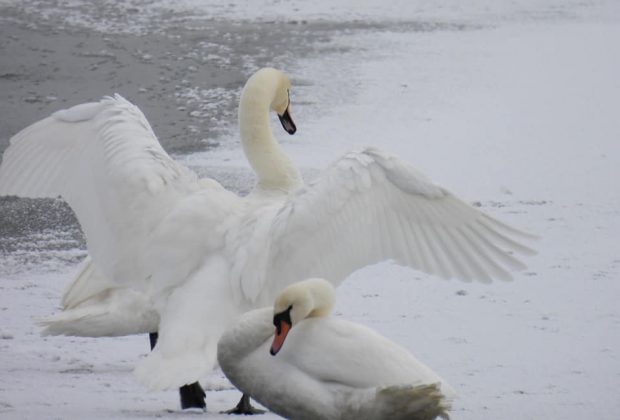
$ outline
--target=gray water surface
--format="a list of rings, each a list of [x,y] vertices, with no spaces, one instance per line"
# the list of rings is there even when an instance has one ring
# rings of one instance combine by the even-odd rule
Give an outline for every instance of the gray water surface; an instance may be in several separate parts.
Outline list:
[[[5,150],[11,137],[20,130],[57,110],[81,103],[98,100],[105,95],[120,93],[143,110],[164,148],[172,155],[185,155],[219,146],[225,134],[235,129],[238,95],[248,76],[262,66],[274,66],[285,70],[298,60],[338,53],[331,41],[336,37],[370,31],[423,31],[472,29],[464,25],[429,22],[309,22],[297,20],[266,22],[219,20],[192,13],[169,10],[141,10],[140,5],[150,2],[72,2],[27,0],[14,5],[0,5],[0,154]],[[85,256],[85,241],[73,213],[64,202],[56,200],[34,200],[0,197],[0,276],[33,269],[54,270]],[[225,186],[240,190],[250,189],[252,181],[249,177],[245,186],[220,178]],[[293,84],[307,86],[310,82],[293,78]],[[326,74],[340,69],[325,68]]]

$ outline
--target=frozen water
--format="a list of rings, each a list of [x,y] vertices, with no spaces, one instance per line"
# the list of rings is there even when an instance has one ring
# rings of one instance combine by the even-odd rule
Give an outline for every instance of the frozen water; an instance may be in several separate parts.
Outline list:
[[[189,139],[190,148],[177,148],[176,156],[202,174],[214,176],[238,191],[248,191],[253,181],[237,142],[234,106],[242,81],[255,67],[271,63],[283,68],[293,77],[293,111],[299,131],[294,137],[275,132],[309,179],[344,151],[371,143],[399,155],[439,183],[505,221],[540,235],[539,255],[526,261],[530,267],[512,282],[487,285],[446,282],[386,262],[356,272],[338,291],[337,315],[368,325],[409,349],[452,384],[461,396],[454,404],[454,419],[615,418],[618,410],[620,323],[620,257],[617,239],[620,235],[620,81],[620,15],[617,1],[477,1],[467,8],[459,1],[355,2],[252,2],[250,6],[228,1],[201,2],[187,1],[109,2],[95,14],[84,2],[1,2],[2,22],[66,41],[74,32],[97,31],[128,50],[146,68],[164,60],[172,80],[181,62],[183,77],[199,73],[187,86],[172,84],[152,97],[139,96],[140,76],[122,72],[125,86],[97,81],[82,100],[111,93],[109,89],[134,89],[140,105],[150,103],[160,137],[169,150],[175,150],[174,135]],[[130,375],[136,359],[149,350],[145,336],[95,340],[61,337],[41,338],[31,318],[55,311],[63,287],[83,253],[83,244],[60,209],[47,215],[11,201],[28,215],[17,219],[0,214],[0,264],[0,418],[98,418],[195,417],[179,411],[175,392],[147,393]],[[61,106],[62,92],[37,92],[36,77],[24,80],[18,70],[0,74],[1,93],[16,111],[31,110],[27,121],[1,123],[0,144],[25,125]],[[167,58],[163,51],[182,45],[196,33],[180,32],[181,39],[158,51],[156,46],[140,47],[158,24],[172,35],[175,23],[206,28],[211,20],[219,25],[217,41],[204,37]],[[217,372],[206,380],[209,417],[235,404],[238,395]],[[230,80],[219,75],[203,86],[203,59],[213,60],[226,71],[236,72]],[[196,131],[186,130],[190,122],[169,126],[177,114],[157,109],[164,103],[190,120],[197,118]],[[269,51],[272,44],[286,48],[273,31],[292,37],[294,48],[279,55]],[[122,53],[116,61],[104,54],[81,58],[100,61],[100,68],[124,63]],[[254,31],[271,35],[261,46],[260,36],[247,51],[242,40]],[[11,99],[8,88],[22,83],[23,96]],[[198,62],[192,70],[184,55],[198,54]],[[45,53],[34,47],[23,52],[38,57]],[[68,47],[60,52],[70,57],[78,51]],[[160,88],[154,77],[147,92]],[[89,51],[100,52],[105,46],[93,44]],[[52,31],[43,28],[51,22],[58,26]],[[24,228],[20,221],[36,220]],[[74,102],[80,95],[68,92]]]

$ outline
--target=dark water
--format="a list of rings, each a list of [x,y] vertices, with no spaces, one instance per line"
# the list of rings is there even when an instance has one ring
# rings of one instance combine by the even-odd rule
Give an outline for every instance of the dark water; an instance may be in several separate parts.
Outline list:
[[[259,67],[270,65],[285,68],[288,61],[323,53],[331,36],[355,25],[312,24],[300,22],[253,23],[207,20],[169,11],[150,17],[148,21],[139,21],[140,9],[123,10],[106,3],[90,3],[87,10],[65,10],[62,2],[27,2],[18,6],[0,8],[0,154],[8,145],[9,138],[21,129],[59,109],[100,98],[104,95],[119,92],[143,110],[166,150],[172,154],[187,154],[216,146],[222,134],[235,125],[238,94],[248,76]],[[4,197],[0,199],[0,275],[34,269],[54,269],[85,256],[85,241],[74,216],[68,206],[58,200],[33,200]],[[104,32],[69,23],[67,17],[78,13],[84,19],[107,23],[114,30]]]
[[[292,60],[322,53],[322,47],[332,34],[345,29],[335,25],[292,23],[243,23],[191,20],[191,26],[182,22],[145,35],[122,33],[101,33],[73,27],[59,29],[60,24],[46,20],[35,24],[11,8],[2,14],[5,19],[12,14],[16,21],[3,21],[0,27],[0,115],[0,152],[7,146],[9,137],[21,129],[59,109],[79,103],[96,100],[106,95],[118,92],[139,106],[145,113],[167,152],[184,154],[206,149],[235,121],[237,96],[247,77],[258,68],[269,65],[285,68]]]
[[[145,14],[140,6],[150,2],[89,2],[36,1],[30,0],[11,6],[0,6],[0,154],[7,147],[10,137],[23,128],[59,109],[118,92],[140,107],[148,118],[165,149],[171,154],[182,155],[217,147],[223,134],[235,128],[238,95],[248,76],[262,66],[272,66],[285,69],[300,59],[334,53],[332,37],[364,31],[396,30],[400,31],[463,30],[463,25],[418,22],[390,24],[354,21],[338,23],[297,21],[271,22],[226,21],[203,18],[199,15],[163,9]],[[54,261],[64,263],[77,261],[85,255],[85,242],[72,212],[64,203],[53,200],[29,200],[0,197],[0,275],[45,266],[44,261],[50,261],[49,269],[55,269]],[[231,187],[242,190],[250,187],[234,182]],[[293,83],[300,86],[309,82],[293,78]]]

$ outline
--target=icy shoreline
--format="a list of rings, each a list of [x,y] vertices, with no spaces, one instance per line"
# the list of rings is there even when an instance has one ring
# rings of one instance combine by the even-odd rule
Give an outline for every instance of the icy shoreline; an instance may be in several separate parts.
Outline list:
[[[620,407],[616,394],[620,384],[620,312],[616,307],[620,292],[620,261],[616,243],[620,232],[620,144],[619,97],[620,51],[613,47],[620,36],[620,19],[601,18],[596,7],[566,5],[551,19],[526,19],[512,10],[506,19],[476,30],[418,32],[374,30],[335,34],[324,46],[324,53],[291,58],[285,63],[294,80],[293,111],[300,132],[291,138],[275,133],[309,177],[346,150],[371,143],[399,155],[439,183],[505,221],[541,235],[537,257],[527,260],[529,270],[515,275],[515,282],[485,285],[443,281],[386,263],[358,271],[338,291],[337,315],[368,325],[409,349],[453,385],[461,396],[454,406],[453,419],[613,418]],[[41,338],[31,318],[55,312],[60,294],[75,267],[61,262],[50,272],[29,271],[0,277],[0,419],[85,418],[135,419],[153,417],[195,418],[196,413],[179,413],[176,392],[149,393],[137,384],[131,372],[138,357],[149,349],[145,336],[97,340],[61,337]],[[235,189],[244,190],[252,179],[233,135],[222,135],[217,148],[179,158],[205,174],[213,174]],[[209,418],[231,418],[217,413],[235,405],[238,395],[218,374],[206,380]],[[442,2],[446,19],[458,14],[450,1]],[[531,14],[542,16],[557,3],[547,2]],[[41,258],[36,249],[29,258]]]

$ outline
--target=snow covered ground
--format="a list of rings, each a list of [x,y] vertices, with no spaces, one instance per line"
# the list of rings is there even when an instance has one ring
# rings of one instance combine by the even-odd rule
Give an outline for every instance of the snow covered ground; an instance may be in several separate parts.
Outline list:
[[[454,419],[615,419],[620,408],[620,309],[620,184],[620,6],[615,2],[526,1],[478,2],[467,8],[457,1],[382,2],[344,2],[332,7],[328,1],[282,3],[264,0],[246,8],[219,0],[199,12],[233,22],[255,19],[285,19],[366,19],[373,24],[363,31],[343,32],[327,41],[326,53],[279,63],[293,78],[293,115],[300,131],[290,138],[274,126],[276,134],[309,177],[349,149],[371,144],[395,153],[444,186],[502,220],[542,236],[534,246],[540,254],[526,261],[530,269],[515,275],[515,282],[486,285],[446,282],[387,262],[358,271],[338,289],[337,315],[366,324],[409,349],[453,385],[461,397],[454,403]],[[176,392],[147,392],[131,376],[135,361],[149,350],[146,336],[109,339],[41,338],[31,318],[55,312],[63,286],[76,267],[59,264],[54,271],[32,271],[0,277],[0,418],[15,419],[151,418],[196,418],[202,414],[179,412]],[[231,122],[229,133],[218,140],[222,147],[178,158],[203,173],[211,173],[229,185],[246,190],[251,180]],[[209,418],[230,418],[216,413],[235,405],[238,395],[218,372],[205,380]],[[143,10],[155,13],[158,6],[189,14],[202,3],[188,0],[178,3],[155,1]],[[73,24],[83,21],[78,13]],[[0,263],[10,264],[10,255]]]

